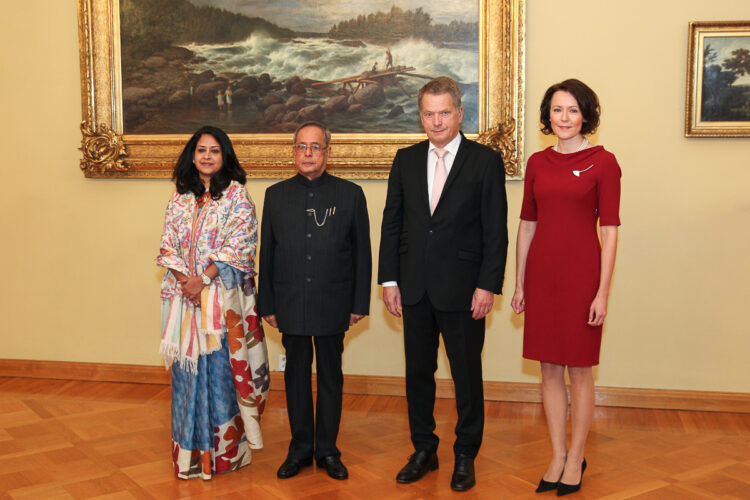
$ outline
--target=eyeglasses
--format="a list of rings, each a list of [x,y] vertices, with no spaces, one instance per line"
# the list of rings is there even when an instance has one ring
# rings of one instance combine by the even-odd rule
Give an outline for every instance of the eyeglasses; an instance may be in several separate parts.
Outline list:
[[[301,143],[294,146],[296,152],[303,154],[309,150],[312,154],[316,154],[320,153],[328,147],[326,146],[322,146],[318,143],[314,143],[310,144]]]

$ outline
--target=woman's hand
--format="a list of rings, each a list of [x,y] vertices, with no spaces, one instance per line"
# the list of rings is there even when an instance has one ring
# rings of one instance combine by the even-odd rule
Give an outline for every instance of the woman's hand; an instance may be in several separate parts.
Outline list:
[[[587,324],[591,326],[601,326],[607,313],[607,306],[608,298],[604,296],[597,295],[594,299],[590,307],[588,320]]]
[[[201,276],[196,276],[185,279],[187,280],[181,282],[182,288],[182,294],[195,305],[200,305],[200,298],[202,290],[204,286],[202,280]]]
[[[515,313],[519,314],[525,310],[525,304],[524,299],[525,301],[524,292],[522,288],[516,288],[515,292],[511,301],[511,307]]]

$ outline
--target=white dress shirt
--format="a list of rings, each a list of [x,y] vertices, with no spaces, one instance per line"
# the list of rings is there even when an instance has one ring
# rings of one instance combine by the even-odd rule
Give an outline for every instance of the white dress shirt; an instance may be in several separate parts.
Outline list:
[[[437,147],[430,142],[428,147],[427,164],[427,177],[428,201],[432,201],[432,192],[435,173],[435,167],[438,158],[435,150]],[[446,169],[446,177],[449,175],[461,141],[461,136],[459,132],[456,137],[447,144],[444,148],[447,152],[444,158],[444,161]]]

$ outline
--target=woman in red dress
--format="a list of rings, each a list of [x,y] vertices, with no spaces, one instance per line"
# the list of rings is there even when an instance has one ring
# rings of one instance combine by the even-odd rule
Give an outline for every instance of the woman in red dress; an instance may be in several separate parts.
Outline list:
[[[597,95],[580,80],[570,79],[552,86],[546,91],[540,110],[542,132],[557,136],[557,144],[531,156],[528,161],[516,251],[517,265],[515,292],[511,304],[516,313],[525,312],[523,357],[541,362],[543,404],[554,455],[536,492],[557,490],[558,497],[579,490],[585,466],[584,448],[594,411],[594,387],[592,367],[598,364],[603,320],[606,316],[609,290],[615,259],[619,221],[620,169],[614,156],[602,147],[590,145],[585,136],[595,131],[599,123],[599,105]],[[568,401],[564,375],[566,366],[571,384],[570,396],[571,442],[568,448],[566,436]],[[601,244],[597,232],[597,219],[600,228]]]

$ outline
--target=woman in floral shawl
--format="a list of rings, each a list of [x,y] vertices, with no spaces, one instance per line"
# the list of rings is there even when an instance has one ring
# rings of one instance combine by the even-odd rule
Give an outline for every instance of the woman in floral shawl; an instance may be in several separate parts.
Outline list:
[[[161,286],[162,316],[162,337],[160,351],[172,371],[172,456],[177,477],[185,479],[196,477],[210,479],[212,474],[230,471],[251,463],[251,449],[261,449],[260,417],[266,401],[269,383],[266,343],[256,309],[256,293],[253,267],[257,244],[257,222],[255,208],[244,186],[246,178],[227,135],[218,128],[206,126],[197,131],[188,142],[178,160],[173,173],[176,189],[167,206],[158,264],[167,268]]]

